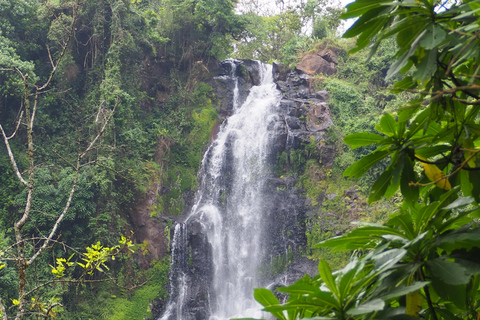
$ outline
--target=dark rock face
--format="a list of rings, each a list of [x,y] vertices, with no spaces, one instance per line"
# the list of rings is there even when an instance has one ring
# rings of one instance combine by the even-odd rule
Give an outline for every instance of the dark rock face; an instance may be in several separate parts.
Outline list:
[[[297,68],[294,72],[278,64],[274,64],[274,78],[277,84],[277,88],[282,91],[283,97],[279,105],[284,122],[284,130],[287,132],[284,149],[277,152],[289,151],[302,147],[302,143],[310,143],[313,136],[317,144],[320,160],[324,166],[332,167],[335,156],[335,146],[323,143],[328,129],[334,125],[331,112],[328,106],[329,94],[327,91],[310,92],[310,76]],[[296,252],[307,245],[305,233],[306,229],[305,222],[311,208],[309,203],[298,189],[294,187],[299,178],[293,176],[281,179],[272,179],[269,183],[271,195],[271,209],[267,212],[272,218],[271,233],[267,240],[273,256],[284,253],[290,249]],[[285,284],[290,284],[307,274],[312,276],[318,273],[317,262],[301,257],[293,260],[286,270],[275,278],[268,289],[274,289]],[[328,59],[330,63],[336,63],[336,56],[331,51],[325,50],[323,60]],[[285,301],[286,296],[277,296],[281,301]]]
[[[280,107],[284,116],[285,125],[285,129],[288,133],[289,143],[285,148],[299,148],[302,142],[311,142],[310,137],[314,136],[317,142],[317,146],[323,165],[331,168],[335,155],[335,147],[320,142],[326,138],[327,130],[334,125],[329,107],[328,108],[329,93],[326,91],[311,92],[310,87],[310,76],[302,72],[297,70],[293,72],[279,64],[274,64],[274,78],[276,79],[277,87],[283,93],[283,98],[280,103]]]
[[[240,105],[245,101],[251,87],[260,83],[260,74],[257,66],[257,62],[252,60],[227,60],[210,65],[212,69],[210,71],[213,76],[212,79],[206,82],[213,88],[217,103],[217,111],[221,120],[225,119],[232,114],[232,102],[234,95],[235,82],[231,76],[237,76],[239,81],[238,88],[239,98],[238,102]]]

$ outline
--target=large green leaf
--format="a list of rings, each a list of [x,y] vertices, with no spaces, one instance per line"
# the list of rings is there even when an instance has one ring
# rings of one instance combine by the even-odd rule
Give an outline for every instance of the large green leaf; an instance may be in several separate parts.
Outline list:
[[[347,19],[357,17],[371,10],[380,6],[388,6],[393,7],[396,5],[392,1],[378,0],[358,0],[346,6],[347,12],[341,15],[340,19]]]
[[[427,126],[431,119],[431,110],[429,109],[425,109],[417,115],[410,125],[410,127],[408,131],[407,137],[411,137],[419,131],[423,129],[426,130]]]
[[[402,260],[403,258],[407,253],[408,252],[404,249],[391,249],[375,255],[372,258],[373,262],[374,260],[374,265],[377,270],[377,272],[384,272],[389,269],[395,266],[398,262]]]
[[[388,225],[395,226],[399,228],[404,231],[406,236],[408,240],[412,240],[415,236],[413,223],[411,215],[407,213],[403,213],[395,216],[388,220],[387,223]]]
[[[353,134],[348,135],[344,138],[344,142],[349,145],[354,149],[359,147],[381,142],[384,138],[384,137],[374,133],[355,133]]]
[[[437,69],[437,48],[433,48],[433,49],[426,51],[425,55],[416,65],[416,70],[413,74],[413,78],[420,80],[422,83],[430,79]]]
[[[332,296],[332,293],[320,291],[320,292],[314,295],[304,297],[290,301],[285,304],[281,305],[272,305],[263,309],[270,312],[281,312],[284,310],[293,310],[307,308],[328,310],[334,308],[338,308],[338,305],[336,301]]]
[[[270,290],[263,288],[258,288],[254,289],[254,298],[261,304],[265,307],[268,307],[274,305],[278,305],[279,301],[278,300]],[[272,313],[277,319],[286,320],[282,312],[272,312]]]
[[[312,248],[330,247],[334,250],[352,250],[360,248],[364,248],[368,244],[375,240],[380,240],[383,236],[388,235],[392,235],[404,238],[404,234],[396,229],[390,227],[379,225],[370,225],[362,227],[353,230],[349,233],[345,235],[328,239],[317,244]]]
[[[431,277],[435,280],[438,280],[446,284],[451,285],[463,285],[468,283],[470,279],[470,276],[467,271],[462,265],[455,262],[442,260],[440,259],[433,260],[429,260],[426,264],[430,272]]]
[[[362,32],[362,33],[357,39],[356,46],[357,47],[349,51],[349,53],[355,53],[359,51],[369,45],[373,37],[375,37],[378,32],[382,29],[387,22],[388,22],[389,18],[384,18],[382,19],[378,19],[371,21],[374,23],[370,24],[369,23],[369,28]],[[373,51],[378,49],[378,47],[377,46],[373,46],[371,50],[373,54]]]
[[[448,205],[442,208],[444,210],[451,210],[459,208],[469,204],[473,203],[474,199],[471,197],[460,197],[456,199]]]
[[[352,285],[355,280],[355,276],[358,269],[357,270],[358,265],[359,267],[358,260],[353,260],[348,263],[344,268],[339,271],[339,273],[338,277],[340,277],[339,288],[340,300],[342,301],[350,294],[350,290]]]
[[[336,284],[335,280],[332,275],[332,272],[329,266],[325,260],[321,259],[319,262],[318,266],[319,274],[321,278],[324,282],[325,284],[330,290],[333,293],[339,298],[339,293]]]
[[[476,227],[476,229],[466,232],[457,233],[453,233],[441,236],[437,241],[436,245],[450,253],[455,250],[462,249],[470,250],[472,248],[476,248],[480,247],[480,229]]]
[[[429,283],[430,282],[416,282],[412,284],[407,286],[405,286],[395,287],[394,289],[390,290],[384,295],[380,296],[379,298],[386,301],[389,300],[403,296],[415,292],[419,290]]]
[[[453,188],[447,192],[443,193],[438,201],[433,202],[427,206],[423,206],[419,211],[418,209],[418,215],[414,216],[416,223],[417,233],[423,232],[427,228],[432,225],[435,219],[440,218],[440,219],[445,215],[447,211],[443,210],[440,212],[441,208],[445,207],[450,201],[450,197],[454,193],[458,191],[458,187]]]
[[[388,188],[392,178],[392,170],[385,170],[375,182],[372,187],[369,194],[368,202],[371,203],[380,200],[383,196]]]
[[[377,311],[383,310],[385,306],[385,302],[381,299],[375,299],[373,300],[368,302],[360,305],[352,309],[348,310],[347,309],[347,314],[351,316],[356,316],[371,313]]]
[[[427,50],[430,50],[438,46],[443,42],[445,41],[447,33],[445,31],[441,26],[437,25],[431,25],[427,28],[427,32],[420,42],[420,45]]]
[[[401,184],[400,186],[403,197],[404,195],[404,200],[412,204],[418,201],[419,193],[419,187],[410,184],[417,182],[417,179],[413,167],[413,163],[409,157],[404,157],[403,171],[401,177]]]
[[[416,154],[426,159],[436,156],[441,155],[448,155],[448,154],[451,150],[451,146],[449,145],[437,145],[439,146],[428,147],[415,149],[415,154]]]
[[[466,295],[467,285],[451,285],[438,280],[437,278],[433,277],[431,284],[437,295],[441,297],[445,301],[453,302],[456,306],[462,310],[464,310],[466,306],[465,304],[466,300]]]
[[[474,170],[476,171],[469,171],[469,180],[472,186],[472,195],[475,199],[477,203],[480,203],[480,171]]]
[[[317,286],[310,284],[299,282],[298,282],[286,287],[279,287],[277,290],[281,292],[290,293],[288,294],[308,295],[312,295],[316,294],[320,292],[319,286]]]
[[[386,135],[391,137],[396,135],[397,131],[397,124],[394,118],[389,114],[384,114],[380,120],[379,124],[375,127],[376,130]]]
[[[419,42],[423,36],[427,32],[421,28],[416,30],[417,32],[412,33],[417,37],[412,42],[405,45],[405,48],[409,49],[399,57],[390,67],[387,73],[387,80],[391,78],[397,74],[401,69],[404,73],[408,70],[402,70],[407,64],[410,58],[416,50]]]
[[[357,178],[361,177],[365,173],[373,166],[387,156],[391,152],[387,150],[378,150],[361,159],[353,164],[348,168],[345,171],[343,175],[347,177]]]
[[[460,177],[460,182],[462,193],[466,196],[472,196],[472,190],[473,188],[471,182],[470,183],[469,172],[466,170],[461,170],[459,175]]]
[[[378,18],[382,16],[381,13],[385,10],[381,6],[376,8],[372,9],[367,12],[357,19],[355,22],[343,35],[344,38],[349,38],[354,37],[362,33],[369,33],[370,29],[375,28],[375,25],[378,24],[379,20]]]

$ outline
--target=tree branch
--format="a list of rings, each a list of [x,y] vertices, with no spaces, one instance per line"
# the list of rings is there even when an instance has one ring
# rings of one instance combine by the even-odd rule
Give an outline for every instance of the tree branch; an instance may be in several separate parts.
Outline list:
[[[56,279],[45,282],[35,287],[29,291],[24,294],[24,297],[27,297],[41,288],[54,283],[97,283],[109,281],[114,281],[117,279],[115,278],[107,278],[109,279],[90,280],[82,279],[78,280],[68,279]]]
[[[1,124],[0,125],[0,129],[1,133],[4,138],[4,142],[6,146],[8,154],[16,175],[21,183],[26,186],[28,186],[28,183],[23,177],[19,170],[12,151],[9,142],[9,140]]]
[[[73,34],[75,29],[75,25],[77,18],[78,11],[79,5],[78,0],[77,1],[73,7],[73,11],[72,15],[73,17],[72,22],[68,31],[68,36],[63,47],[58,60],[52,70],[48,79],[41,87],[37,87],[37,90],[40,91],[44,90],[50,83],[55,75],[60,63],[62,60],[65,54],[68,47],[68,44]],[[50,61],[51,59],[52,63],[53,61],[51,57],[50,52],[48,49]]]
[[[48,319],[50,311],[56,306],[60,306],[63,307],[63,305],[61,303],[57,302],[49,306],[45,313],[44,317],[46,318],[44,319]]]
[[[17,133],[21,123],[21,120],[23,116],[23,111],[21,111],[17,124],[15,131],[13,132],[11,136],[7,138],[7,140],[11,140],[16,134]]]
[[[463,99],[453,98],[453,100],[455,100],[467,105],[480,105],[480,100],[474,101],[465,100]]]
[[[48,245],[57,231],[58,227],[62,221],[70,206],[76,189],[79,175],[79,169],[80,163],[78,161],[74,179],[72,187],[70,191],[68,199],[66,204],[62,212],[56,221],[49,235],[45,240],[41,247],[37,251],[28,261],[26,264],[28,266],[32,264],[45,249]]]
[[[116,109],[120,101],[120,99],[118,96],[114,107],[99,133],[96,136],[87,148],[81,155],[80,153],[79,159],[81,159],[92,149],[96,142],[103,134]]]

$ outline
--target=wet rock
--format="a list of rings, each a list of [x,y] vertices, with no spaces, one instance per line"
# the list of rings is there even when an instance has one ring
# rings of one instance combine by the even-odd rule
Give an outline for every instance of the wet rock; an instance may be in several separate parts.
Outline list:
[[[244,60],[240,60],[242,65],[245,69],[241,68],[237,68],[238,72],[237,76],[238,76],[245,79],[247,76],[250,80],[251,78],[251,83],[254,85],[259,85],[261,81],[260,75],[260,71],[258,67],[259,66],[257,61],[252,60],[248,59],[242,59]],[[248,71],[248,75],[246,75],[244,70]]]
[[[286,81],[288,72],[290,71],[288,67],[283,65],[283,64],[277,62],[273,62],[273,68],[274,80],[275,82],[282,81]]]
[[[302,128],[300,120],[297,117],[287,116],[285,118],[286,123],[289,128],[294,130]]]

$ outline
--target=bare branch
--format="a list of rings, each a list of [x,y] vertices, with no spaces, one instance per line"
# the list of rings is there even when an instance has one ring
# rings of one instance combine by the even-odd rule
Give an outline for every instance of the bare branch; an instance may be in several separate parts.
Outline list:
[[[28,186],[27,199],[25,208],[24,213],[21,219],[17,222],[15,222],[14,226],[17,243],[18,242],[22,240],[21,230],[26,222],[27,218],[28,219],[31,208],[33,198],[33,186],[34,185],[30,184]]]
[[[107,278],[109,279],[92,280],[82,279],[78,280],[68,279],[57,279],[48,281],[37,286],[32,289],[26,293],[25,292],[24,297],[28,297],[31,294],[43,287],[54,283],[97,283],[109,281],[114,281],[118,279],[114,278]]]
[[[23,177],[19,170],[12,151],[8,140],[9,140],[1,124],[0,125],[0,129],[1,133],[4,138],[4,142],[6,146],[9,157],[15,172],[17,176],[21,183],[26,186],[30,185],[28,183]]]
[[[455,98],[452,99],[455,100],[467,105],[480,105],[480,100],[473,101],[461,99]]]
[[[75,170],[77,169],[73,164],[59,154],[58,154],[56,150],[52,150],[55,155],[56,155],[65,162],[69,165]]]
[[[49,315],[51,311],[55,306],[59,306],[63,307],[63,305],[61,303],[57,302],[49,306],[45,313],[44,317],[46,318],[44,319],[48,319]]]
[[[78,9],[79,7],[78,1],[77,1],[73,9],[73,17],[72,22],[68,31],[68,36],[63,47],[59,57],[56,63],[53,67],[52,71],[47,81],[40,87],[36,90],[40,91],[44,90],[51,82],[65,54],[68,47],[68,44],[74,32],[76,20],[77,20]],[[51,60],[51,55],[50,58]]]
[[[27,76],[28,78],[28,75],[24,75],[20,70],[19,68],[14,66],[13,69],[17,71],[20,75],[23,81],[27,80],[26,79]]]
[[[471,38],[467,44],[463,46],[463,47],[454,58],[450,60],[448,67],[445,73],[447,76],[450,75],[453,65],[457,60],[464,52],[470,45],[471,43],[477,39],[480,32],[480,31],[477,31],[473,37]]]
[[[88,147],[79,157],[79,159],[81,159],[92,149],[96,142],[103,134],[115,111],[120,101],[120,99],[118,96],[114,107],[109,116],[105,122],[101,130],[100,131],[92,141]]]
[[[104,105],[106,101],[107,100],[103,100],[99,106],[99,107],[96,118],[95,122],[98,122],[99,120],[103,104]]]
[[[71,204],[77,185],[79,174],[79,169],[78,169],[80,165],[78,161],[74,179],[72,187],[70,191],[68,199],[66,204],[62,212],[56,221],[49,235],[45,240],[43,244],[31,258],[26,263],[27,266],[31,265],[46,248],[52,239],[69,208]]]
[[[35,91],[36,91],[34,97],[35,97],[34,102],[33,109],[31,115],[29,126],[29,129],[32,130],[33,130],[34,122],[35,117],[38,104],[38,100],[39,96],[38,92],[38,88],[36,88]]]
[[[49,58],[52,68],[55,68],[55,65],[52,58],[49,46],[47,44],[46,46],[48,53]]]
[[[32,238],[25,239],[20,242],[16,242],[6,249],[0,252],[1,253],[5,253],[13,256],[10,252],[13,248],[17,246],[21,243],[27,243],[30,241],[42,241],[48,239],[45,237],[30,237]],[[51,242],[55,244],[58,244],[69,249],[70,250],[78,254],[82,254],[81,252],[74,248],[61,241],[56,240],[54,239],[50,239],[50,243]]]
[[[9,140],[13,138],[16,134],[20,126],[22,117],[23,117],[23,111],[21,111],[20,117],[19,117],[15,131],[13,132],[11,136],[6,139]]]
[[[49,243],[52,239],[56,232],[65,215],[70,207],[77,185],[80,170],[82,166],[81,164],[81,160],[93,147],[96,142],[101,136],[104,132],[116,109],[119,103],[120,99],[117,97],[116,103],[108,118],[105,122],[100,132],[97,134],[88,147],[83,153],[78,156],[76,166],[71,165],[75,171],[75,175],[72,187],[71,188],[68,199],[61,214],[60,214],[51,230],[50,234],[45,240],[43,244],[31,258],[26,263],[27,266],[31,265],[38,257],[47,247]],[[29,204],[27,200],[27,206]]]

